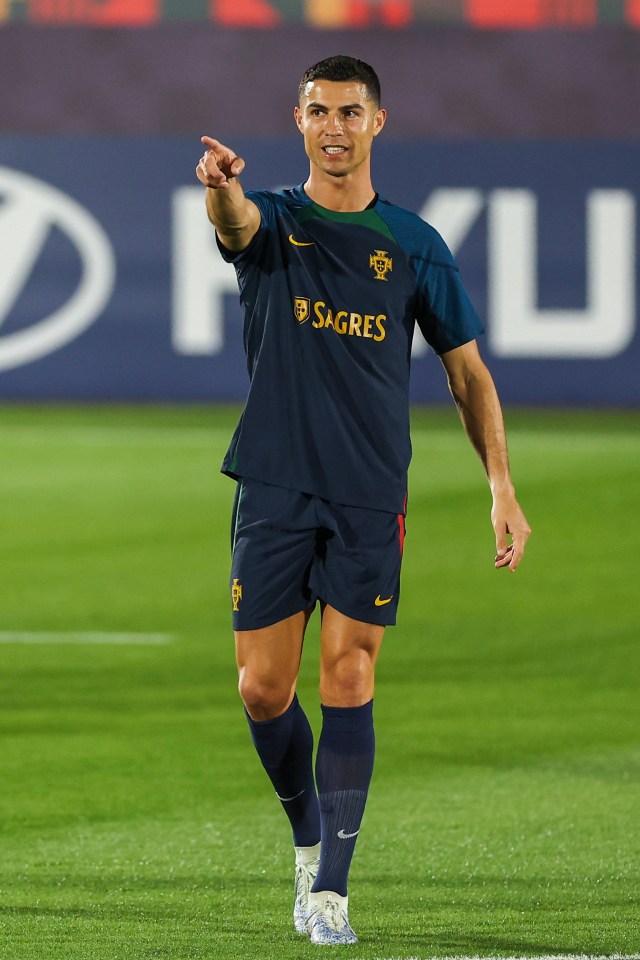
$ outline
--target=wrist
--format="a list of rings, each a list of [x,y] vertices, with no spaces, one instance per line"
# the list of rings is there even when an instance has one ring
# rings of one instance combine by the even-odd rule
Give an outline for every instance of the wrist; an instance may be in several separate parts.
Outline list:
[[[494,500],[497,500],[505,497],[512,498],[515,496],[515,488],[509,476],[504,478],[496,479],[491,479],[489,480],[491,492]]]

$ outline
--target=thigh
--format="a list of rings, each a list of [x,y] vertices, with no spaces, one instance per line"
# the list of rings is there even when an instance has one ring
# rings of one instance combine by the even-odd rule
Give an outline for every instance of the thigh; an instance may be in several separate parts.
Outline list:
[[[323,549],[314,566],[309,583],[318,597],[349,618],[366,623],[384,626],[395,624],[400,594],[400,577],[405,531],[404,516],[386,512],[324,502],[321,517],[326,533]]]
[[[288,708],[294,696],[301,657],[306,626],[311,614],[311,610],[301,612],[267,627],[248,631],[235,631],[236,660],[238,668],[240,693],[251,716],[256,720],[263,720],[278,716]]]
[[[309,497],[297,492],[243,478],[239,487],[233,526],[233,551],[230,589],[231,593],[233,626],[235,631],[253,631],[278,623],[314,605],[316,599],[309,586],[309,573],[316,551],[316,535],[314,510]]]

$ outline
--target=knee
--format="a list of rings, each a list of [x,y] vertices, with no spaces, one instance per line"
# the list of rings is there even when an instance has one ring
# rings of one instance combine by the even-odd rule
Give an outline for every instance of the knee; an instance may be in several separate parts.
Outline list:
[[[323,665],[321,673],[320,693],[322,702],[328,705],[343,706],[359,706],[369,701],[373,697],[374,677],[374,663],[368,652],[362,649],[354,649]]]
[[[293,692],[290,684],[281,678],[260,675],[245,667],[240,671],[238,689],[243,702],[251,718],[258,721],[275,718],[285,712],[291,701]]]

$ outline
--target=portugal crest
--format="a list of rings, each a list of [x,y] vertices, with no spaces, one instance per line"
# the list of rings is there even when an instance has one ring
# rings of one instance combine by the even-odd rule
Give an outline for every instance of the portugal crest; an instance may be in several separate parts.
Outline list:
[[[239,609],[239,604],[242,598],[242,586],[239,582],[238,577],[233,579],[231,594],[232,592],[233,611],[238,613]]]
[[[392,258],[389,257],[387,251],[376,249],[370,256],[370,267],[374,269],[375,273],[375,278],[373,279],[387,281],[386,273],[392,270]]]
[[[299,323],[303,323],[310,316],[310,298],[296,297],[294,300],[294,314]]]

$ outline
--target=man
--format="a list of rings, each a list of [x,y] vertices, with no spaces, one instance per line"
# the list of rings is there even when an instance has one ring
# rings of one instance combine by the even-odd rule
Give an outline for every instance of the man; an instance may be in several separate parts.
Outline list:
[[[295,927],[318,944],[357,943],[348,919],[347,877],[365,805],[374,760],[373,701],[375,665],[386,625],[396,623],[409,458],[408,383],[411,345],[415,321],[441,359],[465,428],[485,467],[493,496],[492,520],[497,543],[496,567],[517,568],[530,531],[511,484],[501,411],[492,379],[480,358],[474,338],[483,330],[464,290],[455,263],[440,236],[420,218],[381,199],[372,188],[370,150],[386,121],[376,72],[362,61],[340,56],[321,61],[303,75],[294,114],[311,166],[305,185],[275,194],[264,191],[244,194],[238,178],[246,163],[230,148],[207,136],[196,174],[206,189],[206,205],[223,257],[235,265],[245,317],[244,333],[251,384],[246,406],[223,464],[223,471],[238,480],[233,526],[232,597],[239,684],[254,744],[292,825],[295,854]],[[313,776],[311,729],[295,693],[305,629],[317,600],[321,608],[320,689],[323,721]]]

